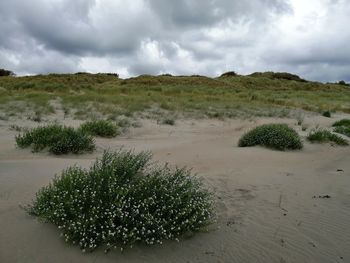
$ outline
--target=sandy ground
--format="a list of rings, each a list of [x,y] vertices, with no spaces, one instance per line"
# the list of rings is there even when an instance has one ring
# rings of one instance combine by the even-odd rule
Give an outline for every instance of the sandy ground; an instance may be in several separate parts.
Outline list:
[[[158,125],[153,121],[144,121],[142,128],[132,129],[127,135],[114,139],[97,139],[98,150],[93,154],[76,156],[72,155],[58,157],[45,153],[32,154],[29,150],[16,149],[14,142],[15,131],[11,131],[9,127],[13,122],[0,122],[0,262],[167,262],[300,262],[350,262],[350,147],[335,147],[328,144],[320,145],[305,143],[305,148],[301,151],[289,152],[279,152],[258,147],[248,148],[237,148],[237,141],[244,132],[257,124],[273,122],[284,122],[294,126],[304,137],[307,132],[302,132],[301,127],[296,125],[296,120],[288,119],[259,119],[251,121],[230,120],[225,122],[212,120],[192,121],[178,121],[175,126]],[[55,174],[70,165],[77,164],[87,167],[105,149],[117,149],[122,147],[140,150],[151,150],[154,154],[154,159],[182,166],[192,167],[216,193],[216,208],[218,216],[218,223],[210,227],[210,231],[196,234],[193,238],[184,239],[180,242],[168,242],[160,246],[138,246],[123,252],[115,251],[105,254],[100,250],[90,254],[83,254],[78,247],[67,245],[59,235],[59,231],[52,225],[43,223],[28,215],[20,208],[20,204],[28,204],[34,197],[39,188],[48,184]],[[327,127],[342,115],[331,119],[317,116],[306,118],[304,122],[311,128],[317,125]],[[320,195],[331,195],[330,199],[312,198]],[[18,125],[34,125],[31,123],[17,122]]]

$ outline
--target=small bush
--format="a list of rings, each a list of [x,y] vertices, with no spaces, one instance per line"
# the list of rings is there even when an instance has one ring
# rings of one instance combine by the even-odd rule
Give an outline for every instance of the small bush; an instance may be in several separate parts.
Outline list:
[[[285,124],[267,124],[259,126],[254,129],[243,135],[239,141],[238,146],[241,147],[247,147],[259,145],[279,150],[294,149],[301,149],[303,146],[302,142],[297,132]]]
[[[343,80],[340,81],[336,84],[346,86],[350,86],[349,84],[348,84]]]
[[[98,121],[93,121],[87,122],[81,125],[80,128],[81,131],[88,134],[93,136],[108,137],[114,137],[118,135],[119,134],[117,126],[111,122],[104,120],[96,120]]]
[[[330,111],[326,111],[322,113],[322,116],[329,118],[331,118],[331,112]]]
[[[0,69],[0,77],[3,76],[14,76],[15,75],[12,71],[4,69]]]
[[[171,126],[175,125],[175,120],[171,118],[167,118],[161,121],[163,122],[160,123],[167,125],[171,125]]]
[[[347,126],[339,126],[337,127],[333,130],[337,133],[338,133],[348,136],[346,137],[350,137],[350,126],[346,127]]]
[[[338,121],[333,124],[333,127],[337,127],[342,126],[350,127],[350,119],[343,119],[339,121]]]
[[[91,151],[95,148],[94,143],[92,137],[80,131],[75,130],[70,127],[66,127],[58,125],[48,125],[24,131],[24,133],[16,136],[15,139],[18,146],[22,148],[32,147],[34,152],[37,152],[48,148],[50,152],[56,154],[60,154],[75,153],[76,154],[87,151]]]
[[[310,133],[307,138],[310,142],[317,142],[322,143],[329,142],[333,142],[338,145],[342,145],[343,146],[348,145],[348,142],[344,139],[341,137],[326,130],[315,130]]]
[[[237,73],[233,71],[229,71],[229,72],[224,73],[219,77],[235,77],[239,75]]]
[[[92,250],[101,245],[107,245],[107,249],[116,246],[124,247],[137,243],[156,244],[168,239],[175,239],[186,233],[197,231],[212,222],[213,217],[212,194],[204,188],[202,182],[187,169],[170,169],[166,166],[162,167],[149,166],[151,155],[145,151],[138,154],[128,151],[104,152],[102,158],[97,160],[88,171],[76,166],[69,167],[48,186],[43,188],[37,193],[36,198],[28,208],[28,212],[57,226],[62,231],[66,241],[78,245],[84,250]]]

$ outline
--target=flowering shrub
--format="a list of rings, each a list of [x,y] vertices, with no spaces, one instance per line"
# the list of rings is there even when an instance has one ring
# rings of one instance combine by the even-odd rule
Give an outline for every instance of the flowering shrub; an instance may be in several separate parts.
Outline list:
[[[139,242],[153,245],[167,239],[175,239],[185,233],[197,231],[211,222],[213,218],[212,201],[212,194],[204,188],[200,180],[187,169],[170,169],[166,166],[162,167],[154,167],[149,164],[152,155],[146,152],[135,154],[129,151],[121,151],[113,153],[104,152],[102,158],[97,160],[89,170],[85,170],[76,166],[70,167],[57,176],[49,186],[43,188],[38,192],[34,201],[28,208],[29,212],[54,224],[61,229],[66,241],[78,245],[84,250],[92,250],[103,244],[107,245],[107,249],[118,246],[124,247]]]
[[[301,149],[303,146],[302,142],[297,132],[285,124],[268,124],[259,126],[245,134],[241,138],[238,143],[239,147],[247,147],[251,146],[260,145],[271,148],[279,150],[294,149]]]
[[[40,151],[46,148],[51,152],[55,154],[62,154],[73,153],[77,154],[86,151],[91,151],[95,148],[94,143],[92,137],[80,131],[74,130],[74,128],[61,126],[62,125],[51,125],[43,126],[24,131],[24,133],[16,136],[15,139],[18,146],[22,148],[32,147],[34,152]]]
[[[348,142],[346,140],[339,136],[329,131],[325,130],[317,130],[313,131],[308,135],[307,139],[312,142],[334,142],[335,144],[344,146],[348,145]]]
[[[90,121],[85,123],[80,126],[81,131],[93,136],[108,137],[114,137],[119,134],[118,133],[118,129],[116,125],[109,121],[103,120],[97,120],[93,121]]]

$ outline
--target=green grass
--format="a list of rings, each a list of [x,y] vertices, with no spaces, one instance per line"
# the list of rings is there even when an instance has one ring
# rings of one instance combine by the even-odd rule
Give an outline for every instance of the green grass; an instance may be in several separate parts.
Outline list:
[[[334,131],[337,133],[338,133],[348,136],[346,137],[350,137],[350,119],[343,119],[341,120],[336,122],[331,126],[335,127]]]
[[[58,155],[70,153],[79,154],[79,153],[92,151],[95,147],[92,137],[80,131],[78,131],[70,127],[66,127],[59,125],[50,125],[34,128],[30,130],[26,130],[22,133],[16,136],[15,138],[17,146],[21,148],[26,148],[31,147],[35,153],[42,150],[47,149],[51,152]]]
[[[93,136],[106,137],[114,137],[118,135],[119,134],[118,129],[118,127],[113,123],[109,121],[103,120],[93,120],[95,121],[91,121],[83,123],[80,127],[80,131]]]
[[[104,245],[107,250],[113,247],[119,247],[123,248],[138,243],[144,243],[149,245],[161,244],[163,240],[176,239],[187,233],[196,232],[213,221],[213,205],[212,194],[204,187],[202,182],[187,169],[170,169],[166,166],[162,167],[150,165],[151,155],[145,151],[138,154],[128,151],[120,151],[112,153],[105,152],[101,159],[97,160],[89,170],[74,166],[68,168],[49,185],[38,192],[34,201],[28,208],[29,213],[56,225],[62,232],[66,242],[79,245],[81,249],[90,251],[100,246]]]
[[[350,119],[343,119],[339,121],[338,121],[333,124],[333,127],[337,127],[341,126],[350,127]]]
[[[317,130],[310,132],[310,133],[307,137],[307,139],[311,142],[316,143],[314,142],[321,143],[332,142],[338,145],[344,146],[348,145],[348,142],[346,140],[339,136],[329,131],[325,130]]]
[[[301,149],[303,146],[302,142],[297,132],[285,124],[266,124],[257,127],[243,135],[240,139],[238,143],[238,147],[247,147],[259,145],[278,150],[288,150]]]
[[[316,112],[335,111],[350,112],[350,88],[342,85],[300,81],[294,76],[283,74],[269,74],[263,73],[250,76],[243,76],[210,78],[201,76],[143,76],[127,79],[119,79],[114,76],[103,74],[73,74],[21,77],[0,77],[0,111],[9,111],[8,107],[14,103],[22,103],[26,106],[21,110],[26,111],[28,107],[46,113],[51,113],[49,101],[59,98],[62,102],[65,109],[72,109],[71,114],[77,113],[77,117],[83,119],[92,118],[91,113],[98,113],[106,117],[114,115],[121,115],[132,116],[136,113],[153,111],[157,115],[168,114],[168,112],[179,112],[186,116],[227,118],[257,116],[286,116],[291,109],[302,109]],[[18,109],[12,109],[15,114]],[[158,118],[163,116],[153,116]],[[154,111],[157,108],[161,110]],[[17,112],[18,116],[22,114]]]
[[[350,137],[350,126],[339,126],[335,127],[334,131],[337,133],[345,135],[348,137]]]

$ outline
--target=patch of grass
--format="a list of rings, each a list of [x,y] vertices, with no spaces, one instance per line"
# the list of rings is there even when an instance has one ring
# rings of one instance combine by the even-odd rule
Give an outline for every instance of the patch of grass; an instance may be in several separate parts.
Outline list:
[[[161,244],[163,240],[176,239],[184,234],[195,232],[212,222],[213,217],[212,194],[203,186],[202,182],[187,169],[171,169],[166,166],[162,167],[150,166],[151,155],[145,151],[138,154],[128,151],[104,152],[102,158],[97,160],[89,170],[74,166],[67,169],[49,185],[38,192],[34,201],[28,208],[28,212],[57,226],[62,232],[66,241],[73,244],[78,244],[83,250],[92,250],[104,244],[108,250],[113,247],[122,247],[130,246],[136,243],[155,244]]]
[[[60,125],[54,124],[55,125],[50,125],[34,128],[30,130],[26,130],[21,134],[17,135],[15,138],[17,146],[21,148],[26,148],[31,147],[34,153],[48,148],[50,152],[58,155],[61,154],[73,153],[75,154],[92,151],[95,147],[94,142],[92,137],[80,131],[70,127],[65,127]]]
[[[324,111],[322,114],[322,116],[329,118],[331,118],[331,112],[329,111]]]
[[[171,126],[175,125],[175,119],[171,118],[166,118],[162,120],[161,123],[165,125],[171,125]]]
[[[342,126],[350,127],[350,119],[342,119],[342,120],[336,122],[331,126],[335,127]]]
[[[316,131],[312,131],[307,137],[307,139],[311,142],[315,143],[316,142],[321,143],[332,142],[338,145],[344,146],[348,145],[348,142],[346,140],[339,136],[329,131],[325,130],[314,130]]]
[[[338,133],[348,136],[346,137],[350,137],[350,126],[338,126],[333,130],[337,133]]]
[[[94,136],[107,137],[114,137],[118,135],[119,134],[118,129],[116,125],[109,121],[103,120],[95,120],[93,121],[85,122],[80,126],[79,130],[83,132],[84,133]]]
[[[0,77],[0,85],[2,89],[0,96],[0,109],[4,112],[11,111],[6,105],[13,102],[27,104],[25,111],[41,108],[44,115],[50,113],[49,101],[59,99],[65,108],[71,109],[72,115],[76,112],[77,117],[84,119],[100,118],[104,119],[114,114],[132,116],[136,113],[152,111],[155,107],[167,110],[171,113],[179,112],[186,117],[207,117],[207,113],[230,118],[239,117],[262,116],[279,116],[280,112],[298,109],[302,109],[315,112],[328,110],[344,112],[350,112],[350,89],[346,86],[313,82],[304,82],[295,76],[270,72],[246,76],[224,77],[212,78],[200,76],[142,76],[123,80],[107,74],[55,74],[24,77]],[[159,119],[160,115],[153,117]]]
[[[302,142],[297,132],[285,124],[266,124],[257,127],[243,135],[239,141],[238,146],[241,147],[247,147],[259,145],[278,150],[288,150],[301,149],[303,146]]]

